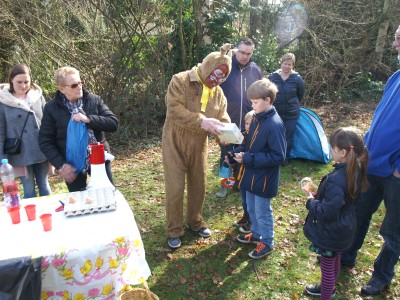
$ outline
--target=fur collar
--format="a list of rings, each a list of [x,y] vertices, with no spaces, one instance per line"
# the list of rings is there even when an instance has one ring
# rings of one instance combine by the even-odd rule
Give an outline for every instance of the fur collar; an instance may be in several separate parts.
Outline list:
[[[29,112],[34,105],[39,102],[40,103],[42,95],[42,90],[38,85],[34,84],[34,85],[36,89],[35,90],[31,89],[27,94],[26,100],[22,101],[12,95],[9,90],[10,87],[9,84],[0,84],[0,103],[4,103],[3,104],[8,106],[22,109]]]

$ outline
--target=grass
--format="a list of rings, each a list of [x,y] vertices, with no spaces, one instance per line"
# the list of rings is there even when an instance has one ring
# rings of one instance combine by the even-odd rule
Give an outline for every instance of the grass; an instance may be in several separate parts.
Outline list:
[[[240,218],[242,213],[240,194],[231,191],[226,199],[219,199],[215,195],[219,188],[217,165],[219,154],[219,147],[214,142],[210,143],[207,193],[205,202],[204,217],[213,233],[209,239],[201,238],[187,230],[182,238],[182,247],[174,251],[167,246],[165,228],[165,200],[161,154],[161,143],[158,137],[137,143],[135,148],[123,149],[115,149],[116,160],[113,164],[114,181],[129,203],[134,213],[145,247],[147,261],[153,274],[148,280],[149,288],[162,299],[312,299],[303,294],[304,284],[320,282],[320,271],[314,254],[308,250],[309,242],[303,235],[302,228],[307,211],[305,207],[305,197],[298,185],[302,177],[309,176],[317,182],[324,175],[332,170],[332,164],[323,165],[315,162],[300,160],[293,160],[282,169],[279,195],[272,202],[275,220],[275,250],[267,259],[257,261],[251,260],[247,255],[256,245],[244,245],[236,242],[236,237],[239,233],[232,223]],[[380,250],[382,241],[378,231],[384,215],[384,209],[382,206],[374,216],[367,238],[359,254],[356,268],[342,271],[337,283],[337,291],[335,299],[400,299],[399,279],[395,277],[389,290],[385,295],[372,298],[361,297],[359,293],[361,286],[368,281],[372,272],[373,262]],[[348,118],[344,120],[332,119],[326,127],[328,132],[336,125],[354,124],[355,118]],[[52,185],[55,192],[65,192],[65,185],[56,177],[52,177]],[[367,129],[365,114],[360,114],[359,128]],[[367,117],[374,111],[369,109]],[[320,115],[324,115],[324,111],[320,110]]]

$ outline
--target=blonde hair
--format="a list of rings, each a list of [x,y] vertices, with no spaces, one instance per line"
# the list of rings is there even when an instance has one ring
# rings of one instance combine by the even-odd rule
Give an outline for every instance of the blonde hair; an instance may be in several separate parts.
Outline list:
[[[295,61],[296,59],[294,54],[292,53],[285,53],[281,58],[280,63],[282,63],[287,60],[292,60],[293,64],[294,65],[295,65]]]
[[[263,99],[265,100],[268,96],[270,99],[272,104],[275,100],[278,89],[276,85],[272,82],[269,80],[265,78],[262,79],[257,81],[256,81],[252,84],[250,86],[247,91],[247,97],[250,99]]]
[[[249,119],[252,119],[254,115],[255,111],[254,113],[254,110],[249,111],[245,116],[244,119],[245,121]]]
[[[65,66],[66,67],[61,67],[55,71],[54,75],[55,81],[57,85],[63,85],[66,76],[72,74],[78,74],[79,76],[79,71],[73,67]]]

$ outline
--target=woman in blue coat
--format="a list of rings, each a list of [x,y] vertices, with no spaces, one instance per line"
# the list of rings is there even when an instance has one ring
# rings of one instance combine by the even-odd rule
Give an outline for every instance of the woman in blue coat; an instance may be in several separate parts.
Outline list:
[[[278,91],[274,105],[279,115],[283,121],[286,131],[286,138],[287,144],[285,165],[287,164],[288,158],[293,145],[293,137],[297,122],[300,115],[300,102],[304,95],[304,82],[301,76],[297,72],[293,70],[295,65],[295,55],[291,53],[285,53],[281,59],[281,68],[276,71],[269,76],[268,79],[275,83],[278,88]]]

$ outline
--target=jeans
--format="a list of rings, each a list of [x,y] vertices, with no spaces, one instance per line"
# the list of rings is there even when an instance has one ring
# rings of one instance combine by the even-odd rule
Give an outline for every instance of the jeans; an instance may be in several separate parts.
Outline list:
[[[394,275],[394,269],[400,255],[400,179],[394,176],[382,177],[368,175],[368,178],[370,186],[367,192],[361,195],[357,208],[357,229],[353,245],[346,251],[342,255],[341,261],[346,264],[354,263],[357,255],[357,251],[361,248],[368,230],[369,225],[373,214],[376,211],[383,200],[386,208],[386,212],[380,229],[380,233],[384,240],[384,243],[380,252],[374,263],[374,271],[371,277],[377,278],[386,283],[390,283]]]
[[[274,219],[272,211],[271,202],[272,198],[265,198],[257,196],[250,192],[246,191],[246,197],[247,209],[250,216],[250,220],[252,221],[251,232],[253,237],[259,239],[263,244],[267,245],[272,249],[274,245]]]
[[[250,217],[250,216],[247,209],[246,192],[244,189],[240,189],[241,198],[242,202],[243,212],[244,210],[244,215],[245,215],[247,219],[250,224],[252,223]]]
[[[298,120],[298,118],[294,118],[296,119],[284,119],[283,121],[285,129],[285,134],[287,143],[286,154],[286,160],[289,158],[290,152],[293,146],[294,133],[295,131]]]
[[[35,180],[38,187],[40,197],[41,196],[45,196],[51,194],[51,189],[48,180],[48,169],[49,165],[47,160],[43,162],[34,164],[27,166],[28,178],[24,176],[20,176],[23,187],[24,193],[24,198],[32,198],[37,196],[35,189]]]

